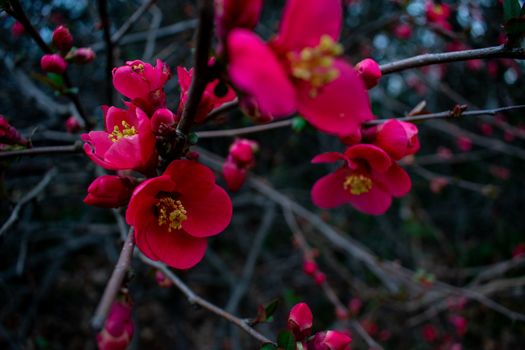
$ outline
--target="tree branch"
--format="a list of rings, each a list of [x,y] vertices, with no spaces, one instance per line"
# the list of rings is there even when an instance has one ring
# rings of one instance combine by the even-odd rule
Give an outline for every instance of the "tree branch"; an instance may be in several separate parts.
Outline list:
[[[20,150],[0,152],[0,159],[6,159],[24,156],[52,155],[60,155],[72,153],[80,153],[83,149],[82,142],[78,141],[72,145],[62,146],[53,146],[39,147]]]
[[[99,14],[103,31],[103,36],[106,48],[106,65],[105,69],[106,79],[106,99],[108,104],[111,105],[113,104],[113,94],[112,77],[113,61],[114,63],[113,54],[113,43],[110,32],[110,23],[108,13],[107,4],[107,0],[98,0],[98,6]]]
[[[381,65],[380,69],[383,75],[389,74],[408,69],[437,64],[478,59],[502,58],[525,59],[525,50],[522,48],[508,48],[503,45],[500,46],[490,47],[479,49],[456,51],[441,53],[435,53],[419,55],[414,57],[407,58],[402,60]]]

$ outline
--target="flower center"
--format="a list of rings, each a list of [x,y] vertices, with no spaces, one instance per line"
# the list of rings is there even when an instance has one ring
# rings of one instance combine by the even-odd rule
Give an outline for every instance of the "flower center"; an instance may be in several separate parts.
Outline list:
[[[343,51],[342,45],[336,42],[329,35],[323,35],[318,46],[314,47],[306,47],[299,53],[292,52],[288,54],[291,65],[291,74],[295,78],[310,82],[311,86],[310,96],[313,98],[317,96],[318,89],[339,77],[339,70],[334,67],[335,57],[341,55]]]
[[[115,125],[113,130],[111,134],[108,135],[110,140],[113,142],[116,142],[122,138],[126,137],[130,137],[136,135],[137,131],[134,126],[132,126],[125,121],[121,121],[122,129],[121,127],[120,129],[118,125]]]
[[[364,193],[368,193],[371,189],[373,185],[372,180],[368,177],[364,175],[351,175],[345,178],[343,185],[344,189],[349,192],[353,195],[360,195]]]
[[[167,223],[168,227],[168,231],[177,230],[181,229],[183,223],[187,218],[187,212],[180,200],[176,200],[170,197],[166,197],[160,199],[156,205],[158,209],[158,225],[161,226]]]
[[[141,64],[135,64],[131,66],[132,70],[136,73],[142,74],[144,71],[144,65],[140,63]]]

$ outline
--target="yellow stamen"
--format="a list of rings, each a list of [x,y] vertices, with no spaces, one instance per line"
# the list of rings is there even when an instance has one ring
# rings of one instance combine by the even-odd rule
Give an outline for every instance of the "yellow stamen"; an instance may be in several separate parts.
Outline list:
[[[112,142],[116,142],[121,139],[125,137],[129,137],[133,136],[137,134],[137,131],[134,126],[132,126],[125,121],[121,121],[122,129],[121,127],[120,129],[118,125],[115,125],[111,134],[109,134],[109,138]]]
[[[170,197],[166,197],[160,199],[156,205],[158,209],[158,225],[161,226],[168,223],[168,231],[171,232],[173,228],[173,230],[178,230],[182,228],[182,224],[187,218],[187,212],[180,200],[175,200]]]
[[[137,73],[142,74],[144,70],[144,65],[142,64],[136,64],[131,66],[132,70]]]
[[[360,195],[364,193],[368,193],[371,189],[373,185],[372,180],[368,177],[364,175],[349,175],[345,180],[343,184],[344,189],[351,193],[353,195]]]
[[[319,45],[315,47],[305,47],[299,54],[295,53],[289,53],[288,58],[291,64],[291,73],[293,77],[310,82],[311,86],[310,96],[313,98],[317,96],[318,89],[338,78],[339,74],[339,70],[334,67],[335,58],[343,53],[343,45],[336,43],[328,34],[321,37]]]

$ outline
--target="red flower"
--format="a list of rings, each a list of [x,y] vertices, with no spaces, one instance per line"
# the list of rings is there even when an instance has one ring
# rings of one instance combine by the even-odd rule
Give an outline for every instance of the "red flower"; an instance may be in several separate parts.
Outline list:
[[[125,96],[131,99],[133,103],[141,108],[150,115],[158,108],[165,107],[165,93],[163,88],[167,80],[171,77],[171,73],[167,65],[160,60],[156,60],[156,66],[154,67],[150,64],[138,60],[133,61],[127,61],[126,65],[113,69],[113,84],[116,90]]]
[[[430,324],[426,324],[422,329],[422,334],[425,341],[430,343],[436,341],[438,338],[438,332],[436,328],[432,325]]]
[[[247,139],[238,138],[234,142],[229,149],[229,154],[235,161],[235,162],[241,166],[248,167],[252,167],[254,160],[254,152],[258,151],[258,146],[257,142]]]
[[[20,37],[25,33],[25,29],[22,23],[15,21],[11,27],[11,33],[14,39],[18,39]]]
[[[352,66],[338,57],[343,51],[342,47],[336,43],[342,24],[342,6],[340,0],[288,0],[278,35],[268,45],[250,31],[242,29],[233,29],[227,39],[227,46],[229,62],[229,75],[233,83],[243,94],[241,101],[243,108],[255,112],[257,117],[265,120],[289,115],[297,111],[316,127],[322,131],[340,136],[353,135],[363,122],[372,119],[367,92]]]
[[[67,68],[67,63],[61,55],[57,54],[47,54],[42,56],[40,63],[42,70],[46,72],[59,74],[63,74]]]
[[[374,215],[384,214],[391,204],[392,196],[397,197],[404,196],[411,189],[411,181],[406,171],[393,162],[386,152],[376,146],[367,144],[359,144],[348,148],[344,154],[334,152],[317,155],[311,163],[323,163],[344,160],[346,164],[334,172],[319,179],[314,185],[311,192],[313,203],[322,208],[333,208],[348,203],[361,212]]]
[[[97,345],[99,350],[125,350],[128,346],[132,339],[134,331],[134,328],[131,316],[131,306],[119,301],[115,301],[111,308],[103,330],[96,336]]]
[[[75,50],[73,55],[73,59],[75,63],[80,64],[86,64],[90,63],[95,59],[96,55],[94,51],[91,48],[87,47],[82,47]]]
[[[344,333],[339,331],[329,330],[325,332],[318,332],[308,343],[308,350],[349,350],[351,341],[352,341],[351,337]]]
[[[370,89],[374,87],[378,84],[381,77],[382,73],[378,64],[375,60],[368,58],[363,60],[356,64],[355,68],[359,75],[363,81],[367,89]]]
[[[111,175],[103,175],[94,180],[88,188],[88,194],[84,199],[84,203],[94,206],[105,208],[117,208],[127,205],[133,191],[134,187],[130,179]]]
[[[72,48],[73,44],[73,38],[68,28],[64,26],[59,26],[53,31],[52,36],[52,42],[55,47],[62,53],[66,53]]]
[[[111,170],[121,170],[132,169],[146,173],[150,173],[157,159],[155,148],[156,141],[151,129],[150,121],[147,116],[141,109],[136,107],[132,104],[127,104],[128,109],[126,110],[115,107],[103,107],[106,129],[106,131],[92,131],[87,134],[82,134],[81,139],[85,141],[84,150],[91,160],[102,167]]]
[[[134,226],[135,242],[141,251],[152,260],[159,260],[175,268],[182,269],[189,269],[199,262],[203,258],[207,245],[207,238],[217,234],[224,230],[230,222],[232,214],[232,205],[230,199],[224,190],[215,184],[215,177],[212,171],[206,167],[196,162],[187,160],[175,160],[168,167],[162,176],[150,179],[145,181],[135,189],[126,212],[126,219],[127,223]]]
[[[247,168],[241,167],[229,157],[223,164],[222,169],[223,175],[226,182],[227,187],[230,191],[235,192],[239,190],[245,182],[247,174]]]
[[[217,31],[217,36],[222,40],[224,40],[230,31],[235,28],[243,28],[251,30],[255,27],[259,19],[260,14],[262,10],[263,0],[215,0],[215,20]]]
[[[81,130],[82,128],[82,126],[78,120],[75,116],[71,116],[66,120],[65,125],[66,129],[68,133],[75,133]]]
[[[398,160],[408,155],[416,154],[420,147],[418,136],[418,130],[417,126],[411,123],[391,119],[377,127],[372,143],[381,148],[390,155],[393,159]]]
[[[196,123],[201,123],[206,119],[209,112],[227,102],[234,100],[236,96],[235,92],[230,87],[226,87],[226,90],[223,96],[216,96],[216,89],[219,83],[219,79],[216,79],[207,85],[202,97],[195,120]],[[179,109],[179,114],[181,113],[187,101],[189,93],[189,87],[190,87],[193,74],[193,69],[188,70],[182,67],[177,67],[177,73],[181,90]],[[211,63],[215,62],[212,58]]]
[[[297,341],[301,341],[306,337],[310,335],[312,329],[313,323],[313,317],[312,313],[310,309],[306,303],[298,303],[291,309],[288,318],[288,329],[293,332]]]
[[[0,115],[0,149],[5,149],[10,147],[8,146],[18,146],[16,145],[25,146],[30,146],[29,141],[22,136],[18,130],[13,127],[3,115]]]

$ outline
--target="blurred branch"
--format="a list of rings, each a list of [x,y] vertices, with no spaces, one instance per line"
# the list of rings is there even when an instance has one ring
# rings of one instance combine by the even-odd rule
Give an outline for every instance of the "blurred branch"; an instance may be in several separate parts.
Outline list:
[[[20,150],[10,151],[6,151],[0,152],[0,159],[6,159],[24,156],[52,155],[61,155],[71,153],[81,153],[83,149],[83,142],[77,141],[74,145],[60,146],[54,146],[38,147]]]
[[[141,5],[126,21],[111,37],[112,44],[116,45],[129,30],[156,1],[157,0],[145,0]]]
[[[110,22],[108,14],[107,4],[108,0],[97,0],[100,19],[103,31],[103,36],[106,48],[106,65],[105,69],[106,81],[106,96],[107,104],[113,105],[113,97],[112,74],[113,64],[114,60],[113,43],[110,32]]]
[[[156,34],[160,26],[162,19],[162,11],[156,6],[152,6],[149,12],[151,13],[152,17],[148,36],[146,42],[143,55],[143,61],[149,61],[152,57],[154,53],[156,41]]]
[[[228,137],[232,137],[254,133],[274,129],[290,126],[294,123],[292,119],[286,119],[288,120],[283,120],[266,124],[258,125],[247,127],[234,129],[222,130],[203,131],[197,132],[198,138],[205,138]]]
[[[53,50],[46,44],[38,32],[33,26],[24,11],[19,1],[20,0],[9,0],[8,4],[5,9],[7,13],[13,17],[23,25],[24,29],[31,37],[45,54],[52,54]],[[64,94],[72,101],[85,124],[87,129],[91,129],[93,125],[89,120],[81,103],[77,93],[68,92]],[[66,90],[70,90],[72,87],[67,71],[62,74]]]
[[[58,169],[53,168],[48,171],[40,182],[30,191],[21,198],[13,209],[10,216],[0,229],[0,237],[17,221],[19,213],[21,209],[25,204],[33,199],[41,193],[49,184],[56,174]]]
[[[380,68],[383,75],[389,74],[405,70],[429,65],[478,59],[499,58],[525,59],[525,50],[522,48],[508,48],[503,45],[500,46],[490,47],[479,49],[456,51],[441,53],[423,54],[398,61],[381,65]]]
[[[159,262],[156,262],[149,259],[142,254],[140,254],[140,259],[148,265],[160,270],[165,276],[171,280],[174,284],[186,297],[189,303],[193,305],[196,304],[236,325],[254,338],[263,343],[270,343],[274,344],[272,341],[248,325],[247,322],[229,313],[204,299],[196,294],[177,276],[165,265]]]
[[[134,245],[133,240],[133,229],[131,228],[128,233],[126,240],[123,245],[119,258],[111,276],[106,286],[102,297],[98,305],[94,315],[91,321],[91,326],[94,331],[98,332],[103,328],[107,315],[114,300],[123,283],[127,271],[131,263]]]

